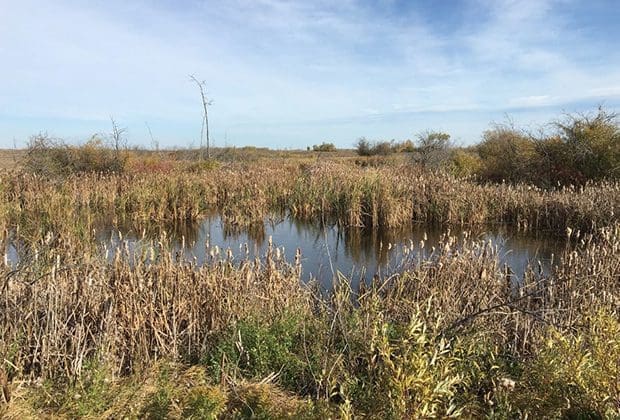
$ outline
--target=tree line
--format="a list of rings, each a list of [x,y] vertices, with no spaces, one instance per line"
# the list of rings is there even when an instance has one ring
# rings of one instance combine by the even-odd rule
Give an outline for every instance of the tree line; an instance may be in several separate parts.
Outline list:
[[[517,128],[512,123],[496,124],[484,132],[480,143],[467,147],[457,147],[452,143],[449,133],[426,131],[418,135],[415,144],[410,139],[403,142],[371,141],[361,137],[355,144],[356,153],[361,156],[384,156],[399,152],[409,152],[414,163],[425,169],[449,171],[458,176],[471,176],[483,181],[518,183],[528,183],[544,187],[563,185],[581,185],[591,180],[620,179],[620,126],[616,114],[599,107],[595,113],[568,115],[547,125],[545,129],[533,132]]]

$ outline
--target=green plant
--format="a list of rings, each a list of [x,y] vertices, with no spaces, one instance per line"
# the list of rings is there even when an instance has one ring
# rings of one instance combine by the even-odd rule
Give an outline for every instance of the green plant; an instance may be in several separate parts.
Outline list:
[[[331,152],[336,151],[336,146],[332,143],[331,143],[324,142],[319,145],[313,145],[312,149],[313,151],[326,152]]]
[[[482,141],[477,146],[477,151],[482,161],[482,167],[481,176],[485,179],[497,182],[528,182],[541,175],[535,172],[536,164],[538,158],[534,141],[525,134],[508,125],[496,125],[495,127],[484,132]]]
[[[239,321],[235,327],[227,332],[215,347],[214,351],[207,356],[207,362],[216,378],[222,374],[221,369],[226,369],[228,374],[237,375],[250,380],[258,380],[277,373],[277,381],[287,389],[303,393],[311,390],[315,387],[304,352],[305,338],[303,320],[292,314],[285,314],[275,319],[267,322],[259,319],[247,319]],[[224,365],[220,365],[223,359]]]
[[[382,156],[387,156],[395,151],[395,146],[393,142],[385,141],[379,141],[371,142],[363,137],[357,140],[356,147],[356,151],[359,156],[373,156],[377,155]]]
[[[58,139],[51,138],[44,134],[30,138],[27,152],[23,160],[23,167],[25,171],[46,177],[64,177],[72,174],[93,172],[98,173],[122,173],[126,162],[126,155],[124,151],[110,148],[99,138],[94,136],[86,142],[78,146],[71,146]]]
[[[418,135],[418,145],[414,157],[414,161],[426,169],[438,169],[446,165],[450,156],[452,146],[450,140],[450,135],[446,133],[430,131],[427,131]]]
[[[595,115],[567,115],[564,120],[553,123],[557,133],[550,137],[538,140],[538,146],[546,168],[551,170],[549,174],[551,180],[563,183],[571,183],[582,184],[588,180],[594,180],[620,178],[620,128],[616,114],[608,112],[600,107]]]
[[[461,149],[454,149],[451,154],[448,166],[448,171],[458,178],[464,178],[474,176],[479,174],[482,168],[483,163],[478,154],[472,151]]]
[[[182,417],[188,419],[210,419],[214,420],[219,418],[226,408],[227,396],[217,387],[203,385],[190,388],[184,400],[184,407],[182,413]]]
[[[414,315],[400,337],[390,340],[389,324],[380,325],[371,345],[371,352],[376,351],[378,357],[374,361],[377,371],[379,387],[377,391],[386,396],[390,403],[391,412],[395,418],[446,417],[457,417],[460,411],[455,404],[457,385],[463,381],[463,376],[456,370],[457,360],[451,353],[451,344],[444,339],[435,337],[418,315]]]
[[[521,410],[534,416],[584,418],[614,418],[620,416],[620,390],[619,386],[620,370],[620,323],[617,313],[602,310],[584,319],[588,327],[574,334],[551,328],[541,350],[524,370],[520,396]]]

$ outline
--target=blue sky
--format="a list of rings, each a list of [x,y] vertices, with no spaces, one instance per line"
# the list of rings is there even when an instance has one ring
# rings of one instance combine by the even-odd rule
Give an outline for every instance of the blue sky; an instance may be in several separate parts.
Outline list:
[[[601,104],[620,112],[620,8],[617,1],[535,0],[438,0],[402,1],[392,0],[290,1],[278,0],[154,1],[0,0],[0,147],[24,146],[31,135],[42,132],[76,142],[110,130],[110,116],[127,129],[127,139],[131,145],[151,146],[147,123],[160,147],[182,147],[199,144],[201,113],[199,93],[187,77],[191,73],[206,81],[208,93],[214,103],[208,112],[215,145],[253,145],[277,148],[303,148],[326,140],[340,147],[351,147],[358,137],[402,140],[428,129],[447,131],[459,144],[474,144],[491,122],[503,122],[508,115],[518,126],[535,128],[565,112],[585,112]]]

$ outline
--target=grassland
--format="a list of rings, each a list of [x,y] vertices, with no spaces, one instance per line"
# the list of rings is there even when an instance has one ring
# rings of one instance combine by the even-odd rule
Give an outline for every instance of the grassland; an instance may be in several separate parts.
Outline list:
[[[0,403],[0,416],[7,418],[359,418],[481,418],[612,418],[620,416],[620,183],[608,181],[590,183],[582,187],[545,190],[526,185],[483,184],[442,174],[420,171],[402,158],[362,160],[345,153],[335,155],[307,153],[255,154],[243,160],[236,156],[198,163],[164,153],[129,156],[125,174],[92,173],[50,178],[15,172],[0,174],[0,244],[20,243],[20,263],[0,262],[0,381],[4,375],[8,402]],[[224,253],[203,266],[179,259],[169,246],[170,231],[217,211],[229,226],[248,227],[276,214],[314,222],[375,229],[415,224],[445,226],[507,225],[516,230],[565,237],[573,242],[549,274],[532,266],[518,285],[498,262],[496,248],[466,236],[446,237],[428,260],[408,262],[398,273],[353,291],[342,275],[329,296],[300,281],[301,261],[284,261],[276,249],[269,249],[262,260],[232,260]],[[112,261],[103,256],[95,234],[102,226],[128,224],[145,233],[145,246],[138,258],[121,249]]]
[[[19,168],[19,163],[23,157],[25,152],[22,150],[0,149],[0,170],[11,170]]]

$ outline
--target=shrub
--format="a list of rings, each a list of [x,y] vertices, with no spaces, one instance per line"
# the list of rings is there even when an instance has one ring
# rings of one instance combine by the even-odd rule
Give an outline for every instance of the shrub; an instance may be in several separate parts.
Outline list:
[[[358,155],[363,156],[373,156],[377,155],[386,156],[394,152],[395,151],[394,142],[382,141],[376,141],[372,143],[363,137],[357,141],[356,146],[356,151]]]
[[[432,169],[437,169],[443,166],[449,161],[451,145],[450,140],[450,135],[446,133],[430,131],[427,131],[418,135],[418,147],[414,160],[425,168]]]
[[[557,185],[581,185],[590,180],[615,179],[620,178],[620,127],[617,120],[617,115],[600,108],[594,116],[586,114],[568,115],[562,120],[552,123],[553,132],[536,136],[529,135],[507,125],[498,125],[484,133],[482,142],[476,147],[482,162],[481,178],[493,181],[527,182],[546,187]]]
[[[244,378],[251,380],[259,380],[279,371],[278,381],[287,389],[299,392],[306,392],[313,387],[311,375],[308,371],[307,361],[303,349],[304,341],[302,320],[296,315],[284,315],[280,318],[268,323],[250,319],[240,321],[235,328],[230,329],[222,338],[216,346],[214,351],[205,358],[210,367],[215,377],[221,376],[221,369],[233,368]],[[222,356],[226,360],[225,365],[221,366]]]
[[[457,370],[457,360],[452,354],[450,343],[444,339],[435,337],[418,315],[414,316],[403,332],[395,338],[391,336],[389,323],[381,325],[370,347],[379,356],[369,361],[373,369],[372,376],[377,375],[376,382],[380,394],[388,396],[389,411],[396,418],[429,418],[455,416],[459,414],[454,403],[458,384],[464,379]]]
[[[26,171],[46,177],[66,176],[71,174],[87,172],[120,173],[124,170],[126,159],[125,151],[115,150],[106,146],[100,138],[94,136],[84,144],[77,146],[71,146],[58,139],[54,139],[43,133],[30,139],[23,164]]]
[[[184,407],[182,414],[182,418],[197,419],[219,419],[226,407],[226,395],[217,387],[205,385],[201,385],[190,389],[185,396]]]
[[[390,142],[386,141],[382,141],[378,142],[375,142],[372,148],[372,154],[377,155],[386,156],[390,154],[394,151],[392,145],[394,145]]]
[[[481,171],[483,163],[478,154],[472,151],[461,149],[457,149],[452,151],[450,158],[449,169],[453,175],[460,178],[472,176],[477,174]]]
[[[322,144],[318,145],[313,145],[313,151],[326,152],[332,152],[336,151],[336,147],[333,143],[329,143],[323,142]]]
[[[582,183],[586,180],[598,180],[606,178],[620,178],[620,127],[617,120],[617,115],[600,108],[596,115],[567,115],[563,121],[558,121],[553,124],[557,131],[555,135],[539,141],[539,149],[544,159],[550,174],[555,174],[554,181],[566,183]]]
[[[359,139],[358,140],[355,147],[356,147],[356,151],[358,155],[363,156],[370,156],[372,155],[371,151],[372,147],[370,143],[366,138],[363,137]]]
[[[548,337],[541,350],[524,372],[521,385],[520,404],[522,411],[538,418],[562,417],[575,418],[618,418],[620,414],[620,389],[617,382],[620,377],[620,322],[616,314],[604,310],[586,318],[587,326],[574,335],[551,328]]]
[[[413,142],[411,140],[407,139],[407,140],[400,142],[394,143],[392,147],[393,151],[397,153],[413,153],[415,150],[415,146]]]
[[[341,380],[342,387],[338,394],[354,408],[355,413],[381,413],[382,418],[442,418],[459,415],[461,410],[456,405],[457,393],[464,379],[458,368],[458,362],[452,342],[439,334],[439,323],[427,321],[430,313],[419,308],[408,308],[403,316],[397,318],[390,315],[384,301],[370,290],[358,308],[344,300],[352,297],[340,288],[335,298],[338,302],[337,329],[333,334],[336,339],[332,346],[343,348],[343,370]]]
[[[484,132],[482,141],[477,147],[478,154],[482,160],[482,174],[483,178],[493,181],[500,181],[514,182],[527,181],[535,178],[539,174],[533,174],[533,169],[536,165],[536,160],[537,156],[535,142],[524,134],[509,126],[503,125],[497,125],[492,129]]]
[[[188,172],[195,173],[199,173],[212,171],[218,168],[220,164],[216,159],[211,158],[206,160],[194,161],[187,165],[186,170]]]

